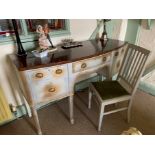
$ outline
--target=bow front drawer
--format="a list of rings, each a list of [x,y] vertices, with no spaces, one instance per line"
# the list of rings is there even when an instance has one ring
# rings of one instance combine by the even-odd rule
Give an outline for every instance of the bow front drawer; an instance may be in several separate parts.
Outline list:
[[[73,74],[74,73],[84,71],[89,70],[87,69],[92,69],[96,67],[99,67],[100,65],[104,65],[110,61],[111,57],[111,55],[109,54],[103,54],[105,55],[98,56],[91,58],[75,62],[72,63]]]
[[[47,101],[54,100],[58,98],[60,98],[66,96],[67,96],[68,92],[68,85],[64,82],[66,81],[60,80],[58,81],[54,81],[50,82],[50,81],[46,83],[39,85],[36,87],[36,94],[37,92],[36,97],[37,103],[41,103]]]
[[[68,77],[67,66],[65,63],[64,65],[60,65],[43,68],[35,69],[28,71],[24,72],[25,74],[24,78],[28,84],[28,89],[32,99],[35,103],[40,103],[46,101],[54,100],[60,97],[60,98],[63,96],[67,96],[68,92]]]
[[[50,79],[50,73],[48,68],[41,68],[39,69],[34,69],[30,71],[28,71],[29,76],[29,80],[35,83],[37,83]]]

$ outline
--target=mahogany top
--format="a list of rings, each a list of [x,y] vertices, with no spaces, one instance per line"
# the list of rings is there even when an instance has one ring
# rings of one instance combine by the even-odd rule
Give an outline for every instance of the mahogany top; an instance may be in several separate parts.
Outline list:
[[[102,45],[100,41],[93,40],[83,41],[82,44],[83,46],[76,47],[68,49],[62,49],[60,45],[58,46],[57,47],[58,50],[53,53],[55,54],[49,53],[48,52],[48,56],[43,58],[41,58],[35,57],[30,51],[27,55],[27,57],[19,57],[15,54],[10,54],[9,57],[20,71],[32,69],[45,67],[62,64],[69,63],[84,59],[89,58],[100,55],[104,53],[107,53],[117,49],[125,45],[127,43],[122,41],[112,39],[108,39],[108,40],[105,45]]]

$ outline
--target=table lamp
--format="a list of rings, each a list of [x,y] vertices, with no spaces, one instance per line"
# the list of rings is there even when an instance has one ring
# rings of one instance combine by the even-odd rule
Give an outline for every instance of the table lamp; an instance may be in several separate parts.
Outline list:
[[[17,54],[18,56],[22,56],[22,57],[27,55],[27,54],[23,47],[19,36],[17,24],[15,19],[12,19],[12,22],[15,34],[16,38],[17,46],[18,46],[18,50]]]
[[[102,19],[103,25],[103,32],[101,38],[99,39],[103,42],[108,40],[106,29],[106,22],[110,21],[110,19]]]

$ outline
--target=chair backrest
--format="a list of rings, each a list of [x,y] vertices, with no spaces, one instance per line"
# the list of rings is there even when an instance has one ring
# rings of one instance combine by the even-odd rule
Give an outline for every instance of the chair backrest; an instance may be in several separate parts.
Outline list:
[[[127,46],[125,53],[119,73],[117,79],[120,83],[129,93],[133,94],[135,92],[139,82],[140,78],[142,75],[145,68],[146,62],[150,53],[150,51],[138,46],[130,44],[128,44],[128,48]]]

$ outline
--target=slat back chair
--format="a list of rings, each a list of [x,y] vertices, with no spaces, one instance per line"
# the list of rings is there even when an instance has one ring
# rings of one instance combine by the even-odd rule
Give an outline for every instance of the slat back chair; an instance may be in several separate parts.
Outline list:
[[[93,94],[96,98],[100,106],[99,118],[98,127],[98,131],[101,131],[101,127],[104,114],[105,115],[120,111],[127,110],[127,117],[128,123],[130,120],[130,114],[132,103],[132,99],[136,91],[140,78],[142,75],[145,68],[146,62],[150,53],[150,51],[138,46],[130,44],[129,43],[126,49],[122,64],[118,74],[117,79],[116,81],[106,81],[94,82],[90,84],[89,91],[89,99],[88,108],[91,108],[91,102],[92,96]],[[128,103],[127,107],[117,108],[117,109],[106,112],[104,112],[104,109],[106,105],[114,104],[118,102],[126,101],[128,99]]]

